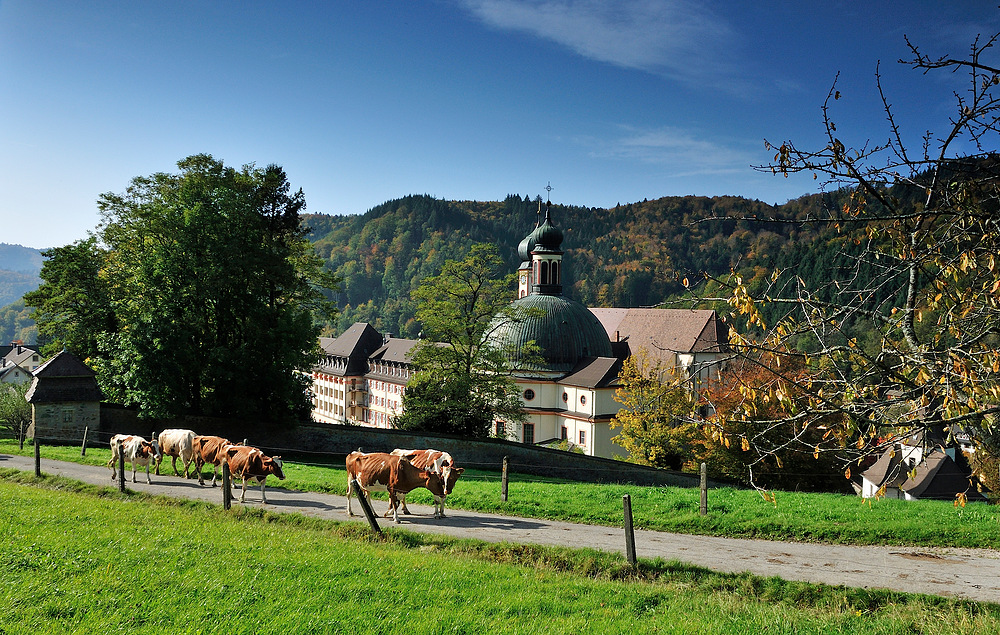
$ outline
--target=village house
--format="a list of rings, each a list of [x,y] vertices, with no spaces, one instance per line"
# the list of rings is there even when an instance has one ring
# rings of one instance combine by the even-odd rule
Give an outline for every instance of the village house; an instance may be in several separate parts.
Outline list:
[[[0,346],[0,383],[23,383],[32,379],[32,374],[42,363],[41,357],[36,346],[24,346],[22,342],[16,341],[8,346]]]
[[[963,431],[955,430],[946,436],[943,432],[930,434],[916,433],[901,439],[883,453],[862,475],[859,494],[865,498],[881,497],[906,500],[930,499],[943,500],[955,500],[958,494],[964,494],[968,501],[986,501],[985,497],[977,485],[965,455],[975,451],[970,438]]]

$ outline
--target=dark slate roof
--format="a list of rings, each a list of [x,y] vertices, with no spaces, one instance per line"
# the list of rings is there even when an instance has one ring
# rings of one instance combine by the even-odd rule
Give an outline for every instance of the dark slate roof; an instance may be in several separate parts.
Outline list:
[[[34,374],[37,377],[96,377],[96,372],[89,367],[73,354],[64,350],[53,357],[35,369]]]
[[[32,384],[25,396],[30,403],[99,402],[104,398],[96,384],[96,373],[74,355],[65,350],[35,369]]]
[[[581,360],[570,374],[560,380],[561,384],[572,386],[588,388],[601,388],[609,386],[616,382],[622,365],[622,360],[614,357],[594,357]]]
[[[914,498],[923,499],[954,500],[958,493],[965,492],[969,501],[986,499],[970,482],[970,474],[962,468],[941,449],[936,449],[924,456],[924,460],[914,467],[914,478],[909,477],[910,467],[902,463],[902,451],[898,449],[889,449],[870,468],[863,473],[864,478],[879,487],[883,486],[900,489]]]
[[[506,353],[515,371],[533,371],[571,373],[581,359],[592,357],[614,357],[609,339],[597,318],[582,304],[561,296],[538,294],[532,294],[518,299],[513,304],[515,309],[539,313],[500,325],[491,337],[491,343]],[[540,365],[525,363],[520,353],[521,346],[533,340],[539,348],[543,360]]]
[[[416,346],[419,340],[406,339],[400,338],[390,338],[386,343],[372,354],[369,359],[376,362],[380,361],[403,364],[409,363],[411,350]]]
[[[384,344],[383,336],[367,322],[359,322],[354,324],[337,338],[320,338],[320,345],[325,355],[346,359],[346,364],[334,374],[363,375],[367,370],[368,358]]]

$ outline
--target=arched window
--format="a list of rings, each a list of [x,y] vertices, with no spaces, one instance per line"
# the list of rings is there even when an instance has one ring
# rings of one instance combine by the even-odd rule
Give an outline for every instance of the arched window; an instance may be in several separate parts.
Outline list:
[[[559,269],[559,262],[553,261],[551,267],[551,284],[560,284]]]
[[[542,260],[540,270],[540,277],[539,284],[549,284],[549,279],[548,262]]]

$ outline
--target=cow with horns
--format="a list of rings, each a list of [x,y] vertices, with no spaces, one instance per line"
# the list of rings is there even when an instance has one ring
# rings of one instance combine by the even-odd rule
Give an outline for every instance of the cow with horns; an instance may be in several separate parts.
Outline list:
[[[449,453],[433,449],[415,450],[397,449],[392,450],[391,455],[404,457],[417,468],[428,469],[432,472],[441,476],[444,488],[442,496],[434,495],[434,518],[445,518],[444,505],[447,496],[453,489],[457,480],[464,472],[464,468],[458,468],[454,467],[454,461]],[[405,493],[398,496],[402,512],[407,515],[411,514],[406,506]]]
[[[266,478],[270,475],[274,475],[280,480],[284,480],[285,476],[282,469],[283,465],[280,456],[271,457],[266,455],[259,449],[254,447],[238,445],[228,445],[222,449],[223,458],[228,464],[231,476],[242,480],[242,491],[239,501],[244,503],[248,480],[256,480],[260,483],[262,496],[262,503],[267,503],[265,494]]]
[[[398,510],[398,495],[405,494],[419,487],[427,488],[435,497],[444,496],[444,484],[440,474],[436,474],[427,469],[417,468],[403,457],[385,453],[369,453],[353,452],[346,457],[346,466],[348,478],[347,500],[348,514],[354,516],[351,506],[352,484],[356,482],[360,489],[356,495],[369,497],[370,491],[384,491],[389,493],[389,507],[384,516],[392,515],[394,522],[399,523]],[[434,518],[439,517],[435,508]]]
[[[160,449],[155,438],[151,441],[146,441],[143,437],[130,435],[116,434],[111,438],[110,443],[112,454],[111,460],[107,464],[112,470],[111,480],[115,480],[117,475],[116,468],[121,457],[132,466],[132,482],[135,483],[137,467],[145,465],[147,484],[151,484],[150,473],[150,465],[158,463],[162,456]]]

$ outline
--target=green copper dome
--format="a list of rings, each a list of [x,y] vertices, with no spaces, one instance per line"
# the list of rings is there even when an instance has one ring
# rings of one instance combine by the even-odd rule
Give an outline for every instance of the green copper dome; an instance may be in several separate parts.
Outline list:
[[[516,314],[536,313],[515,322],[500,325],[491,338],[493,345],[508,353],[508,358],[516,375],[524,372],[563,373],[570,372],[583,357],[613,357],[610,340],[599,320],[583,304],[557,295],[532,294],[514,301],[513,306]],[[535,363],[527,363],[520,351],[522,346],[532,340],[539,347],[540,359]]]

